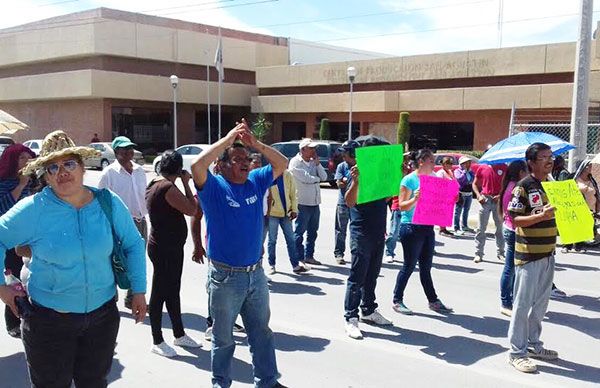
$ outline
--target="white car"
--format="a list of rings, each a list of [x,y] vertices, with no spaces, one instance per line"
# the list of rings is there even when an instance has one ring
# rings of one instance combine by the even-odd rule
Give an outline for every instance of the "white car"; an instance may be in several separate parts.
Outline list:
[[[205,149],[210,145],[204,144],[186,144],[188,145],[183,145],[177,148],[175,151],[182,155],[183,161],[183,169],[191,173],[191,165],[192,163],[204,149]],[[161,154],[154,159],[153,164],[153,169],[158,175],[159,171],[159,163],[161,159]]]
[[[88,146],[95,149],[101,153],[100,157],[89,158],[84,161],[85,166],[91,168],[96,168],[102,170],[108,166],[117,159],[116,158],[114,151],[110,142],[98,142],[89,144]],[[144,158],[142,152],[134,149],[134,156],[133,158],[135,163],[142,165],[144,164]]]
[[[37,156],[39,156],[39,152],[40,152],[43,141],[42,139],[32,139],[34,140],[29,140],[23,143],[23,145],[31,149],[36,155]]]

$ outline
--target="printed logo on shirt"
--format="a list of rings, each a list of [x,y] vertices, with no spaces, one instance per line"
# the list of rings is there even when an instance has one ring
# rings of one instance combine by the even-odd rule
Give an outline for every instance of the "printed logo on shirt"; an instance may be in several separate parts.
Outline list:
[[[503,170],[497,170],[497,174],[500,176],[504,175],[503,174]]]
[[[239,208],[240,206],[240,204],[228,195],[226,195],[226,199],[230,207]]]
[[[248,205],[250,205],[254,203],[258,200],[258,198],[255,194],[254,196],[247,198],[245,200]]]
[[[522,203],[515,199],[514,199],[509,203],[508,208],[514,210],[522,210],[524,209],[524,205]]]
[[[538,207],[543,206],[542,196],[540,192],[538,191],[533,191],[528,194],[530,206],[533,207]]]

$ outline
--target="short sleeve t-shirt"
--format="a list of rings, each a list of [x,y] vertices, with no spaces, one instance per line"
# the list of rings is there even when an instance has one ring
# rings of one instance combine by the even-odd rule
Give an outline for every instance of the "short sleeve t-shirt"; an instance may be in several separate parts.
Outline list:
[[[478,167],[476,174],[477,179],[479,185],[481,189],[480,193],[483,195],[493,196],[497,195],[501,192],[502,186],[502,181],[505,174],[507,170],[507,166],[503,164],[489,165],[483,165],[483,164]]]
[[[357,236],[368,237],[371,239],[377,239],[384,240],[386,231],[387,204],[385,199],[378,200],[358,205],[350,208],[350,232],[352,236]]]
[[[345,204],[345,199],[344,197],[348,187],[350,186],[351,180],[350,167],[347,162],[343,162],[338,164],[334,178],[336,181],[341,179],[345,177],[347,179],[345,188],[340,188],[339,195],[338,204]]]
[[[516,227],[515,232],[516,236],[515,247],[515,265],[523,265],[533,261],[547,257],[552,254],[555,250],[557,231],[556,222],[554,218],[536,223],[527,227]],[[509,215],[514,218],[518,216],[527,216],[542,213],[544,205],[548,204],[548,199],[540,181],[531,175],[517,183],[513,191],[512,199],[508,206]]]
[[[420,186],[420,182],[419,177],[416,172],[413,172],[402,178],[400,186],[405,187],[411,191],[410,199],[414,197],[414,193]],[[412,223],[413,216],[415,207],[414,206],[411,210],[402,211],[401,216],[401,223],[407,224]]]
[[[273,168],[269,165],[251,171],[246,182],[242,184],[233,184],[220,175],[215,176],[209,172],[206,182],[202,188],[198,188],[199,196],[206,222],[207,236],[207,255],[210,259],[236,267],[253,265],[260,260],[263,224],[263,196],[273,182]]]

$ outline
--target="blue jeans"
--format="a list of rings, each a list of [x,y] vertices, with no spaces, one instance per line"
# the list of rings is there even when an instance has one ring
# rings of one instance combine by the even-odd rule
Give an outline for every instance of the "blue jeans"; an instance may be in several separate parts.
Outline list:
[[[459,202],[456,203],[454,211],[454,220],[453,218],[454,230],[456,231],[462,228],[463,230],[468,228],[468,217],[470,208],[472,203],[473,197],[472,195],[464,195],[459,193],[460,197]],[[462,219],[461,216],[461,211],[462,213]],[[460,222],[460,228],[459,225],[459,220]]]
[[[500,282],[501,296],[501,302],[503,307],[512,309],[513,301],[514,276],[515,270],[514,266],[515,246],[515,232],[503,226],[503,234],[505,242],[505,263]]]
[[[317,236],[317,231],[319,226],[320,212],[319,206],[314,206],[298,205],[299,212],[295,222],[295,240],[297,255],[297,259],[302,262],[306,258],[313,258],[314,256],[315,243]],[[307,235],[306,246],[304,249],[303,243],[305,231]]]
[[[395,257],[395,250],[398,240],[399,242],[399,237],[401,222],[400,224],[401,216],[401,212],[397,210],[392,211],[391,220],[390,231],[385,241],[385,255],[388,256]]]
[[[240,315],[247,333],[253,366],[255,387],[260,388],[270,388],[275,385],[279,376],[276,363],[273,334],[268,325],[270,317],[269,294],[266,277],[261,266],[251,272],[238,272],[227,269],[218,268],[211,263],[208,270],[209,313],[213,319],[211,361],[213,388],[226,388],[231,386],[230,369],[235,348],[235,344],[232,332],[236,316]]]
[[[274,266],[276,262],[276,248],[279,226],[282,229],[286,243],[289,259],[293,268],[298,265],[298,261],[296,255],[295,242],[292,223],[289,217],[276,217],[268,216],[268,223],[269,236],[268,241],[268,259],[269,265]]]
[[[431,271],[435,241],[435,234],[432,226],[409,224],[401,224],[400,231],[400,239],[403,247],[404,261],[402,269],[398,273],[394,290],[394,303],[403,302],[404,292],[409,279],[415,268],[417,261],[419,262],[419,274],[421,283],[428,300],[430,303],[435,302],[438,298],[435,291],[431,275]]]
[[[383,236],[364,235],[351,233],[351,256],[352,254],[350,273],[347,283],[344,305],[346,320],[359,317],[359,305],[363,316],[372,314],[378,306],[376,302],[375,290],[382,263],[384,244]]]
[[[349,208],[344,204],[340,204],[338,203],[336,208],[335,231],[335,240],[334,257],[343,257],[345,252],[346,244],[346,235],[349,219]]]

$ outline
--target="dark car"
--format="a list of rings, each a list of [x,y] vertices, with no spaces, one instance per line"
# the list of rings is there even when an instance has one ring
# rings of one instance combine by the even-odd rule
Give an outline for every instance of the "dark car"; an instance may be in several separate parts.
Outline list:
[[[318,156],[321,164],[325,169],[327,173],[327,182],[333,187],[335,187],[335,182],[334,177],[337,165],[343,161],[342,155],[338,150],[342,143],[338,142],[325,140],[313,140],[313,142],[318,143],[316,150]],[[291,159],[299,153],[299,146],[300,140],[291,141],[272,144],[272,147],[276,149],[289,159]]]

